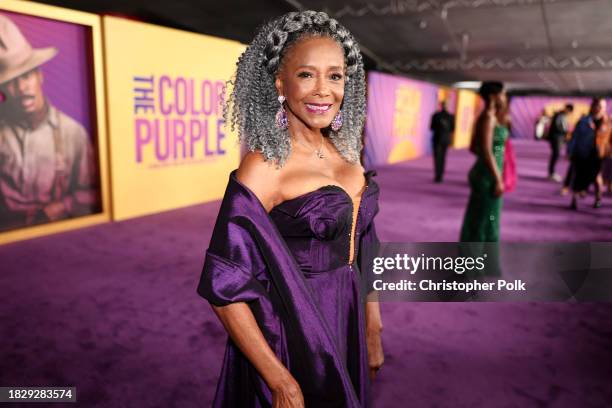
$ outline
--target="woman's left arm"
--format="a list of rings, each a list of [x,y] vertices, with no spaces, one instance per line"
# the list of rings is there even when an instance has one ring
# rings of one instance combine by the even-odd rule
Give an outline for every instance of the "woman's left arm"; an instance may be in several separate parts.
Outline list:
[[[368,361],[370,372],[370,378],[374,379],[378,371],[382,366],[384,362],[384,356],[381,338],[381,334],[383,327],[381,318],[380,307],[377,297],[377,292],[371,292],[368,296],[368,300],[366,304],[366,338],[368,354]]]
[[[381,334],[383,327],[379,302],[379,294],[374,288],[374,280],[378,278],[373,272],[372,266],[373,260],[379,254],[380,248],[380,241],[377,235],[374,219],[379,210],[377,196],[374,203],[367,203],[367,212],[372,218],[360,238],[359,247],[359,255],[357,260],[359,268],[362,274],[361,277],[366,296],[365,316],[366,324],[366,339],[368,355],[368,362],[371,380],[375,377],[377,372],[382,366],[384,362],[384,356],[381,339]],[[377,190],[377,184],[373,183],[371,188]]]

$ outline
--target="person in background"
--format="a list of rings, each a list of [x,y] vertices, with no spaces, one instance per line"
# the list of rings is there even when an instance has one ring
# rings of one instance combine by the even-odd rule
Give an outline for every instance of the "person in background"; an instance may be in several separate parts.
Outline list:
[[[548,133],[551,120],[546,111],[547,110],[543,110],[541,116],[537,120],[535,126],[535,132],[534,136],[536,140],[540,140],[545,139]]]
[[[569,192],[571,186],[573,182],[574,176],[574,168],[568,149],[568,157],[570,160],[570,162],[567,169],[566,174],[560,194],[562,196],[566,196]],[[571,137],[568,143],[568,147],[569,149],[569,144],[571,144]]]
[[[591,104],[589,114],[582,117],[578,122],[573,132],[569,147],[570,154],[575,174],[572,185],[573,194],[570,207],[575,210],[577,209],[577,199],[581,192],[586,192],[591,184],[595,184],[595,199],[593,207],[597,208],[601,206],[601,189],[597,179],[598,174],[601,168],[601,159],[596,140],[601,138],[597,136],[608,129],[607,118],[605,111],[606,103],[604,99],[600,98],[594,98]]]
[[[553,181],[557,182],[561,182],[561,176],[556,173],[555,170],[559,155],[563,148],[564,143],[569,130],[568,116],[572,113],[574,108],[572,104],[568,104],[553,116],[548,134],[548,138],[551,148],[551,154],[548,169],[548,178]]]
[[[612,123],[609,116],[606,114],[603,121],[596,134],[596,146],[600,160],[601,158],[601,170],[596,179],[596,183],[599,187],[602,194],[604,186],[607,187],[607,194],[612,193]]]
[[[606,186],[608,195],[612,195],[612,131],[608,135],[607,142],[603,146],[603,152],[602,169],[601,173],[603,184]]]
[[[571,129],[567,136],[566,151],[566,157],[569,162],[567,168],[566,173],[560,193],[561,196],[566,196],[570,191],[571,186],[572,186],[575,175],[574,165],[571,159],[570,148],[572,141],[573,133],[573,129]],[[584,197],[586,194],[586,192],[581,192],[579,196]]]
[[[479,91],[480,95],[485,103],[485,107],[476,122],[470,149],[478,158],[469,173],[469,180],[471,192],[464,218],[460,238],[461,242],[495,242],[499,240],[500,217],[504,187],[502,173],[503,169],[504,149],[509,133],[507,125],[507,99],[503,83],[499,82],[483,82]]]
[[[434,171],[435,175],[434,180],[437,183],[443,182],[446,154],[448,147],[451,142],[451,137],[454,130],[455,124],[454,116],[447,111],[446,103],[441,101],[440,110],[432,115],[430,128],[433,132],[432,144],[434,163]]]

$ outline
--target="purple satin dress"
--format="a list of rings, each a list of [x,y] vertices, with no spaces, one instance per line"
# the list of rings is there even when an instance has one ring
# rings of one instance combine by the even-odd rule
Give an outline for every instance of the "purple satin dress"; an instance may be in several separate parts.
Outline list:
[[[219,307],[234,302],[247,302],[271,348],[300,384],[307,407],[372,407],[370,398],[365,330],[365,299],[370,279],[363,274],[379,244],[373,220],[378,210],[378,186],[372,178],[374,171],[365,172],[367,186],[360,201],[355,232],[353,264],[348,264],[353,213],[353,201],[341,187],[328,185],[281,203],[267,213],[255,195],[237,180],[232,172],[207,253],[197,293]],[[271,407],[271,393],[262,378],[233,342],[229,338],[213,407]]]

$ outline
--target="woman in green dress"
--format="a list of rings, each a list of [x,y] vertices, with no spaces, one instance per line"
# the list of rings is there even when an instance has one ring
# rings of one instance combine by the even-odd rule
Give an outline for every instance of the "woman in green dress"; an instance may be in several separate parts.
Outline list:
[[[483,82],[479,92],[484,101],[485,106],[476,123],[471,143],[470,149],[478,158],[469,173],[469,180],[471,192],[462,227],[460,241],[465,242],[499,242],[500,215],[504,188],[502,173],[505,144],[509,134],[507,116],[507,99],[503,84],[499,82]]]

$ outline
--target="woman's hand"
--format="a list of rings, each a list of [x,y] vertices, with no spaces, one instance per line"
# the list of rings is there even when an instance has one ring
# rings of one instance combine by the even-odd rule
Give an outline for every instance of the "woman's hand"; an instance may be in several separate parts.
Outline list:
[[[377,328],[368,328],[366,331],[366,336],[368,356],[368,362],[370,373],[370,377],[373,381],[377,373],[384,363],[384,355],[382,346],[381,335],[382,327]]]
[[[213,306],[213,309],[218,316],[233,340],[251,363],[252,363],[268,386],[272,394],[273,408],[304,408],[304,399],[299,385],[295,379],[274,353],[261,331],[249,306],[243,302],[236,302],[223,306]]]
[[[277,384],[274,384],[270,387],[272,392],[272,404],[273,408],[304,408],[304,398],[298,383],[288,372],[284,379]]]
[[[497,180],[494,190],[494,195],[495,197],[499,197],[503,195],[504,191],[504,187],[503,180]]]

